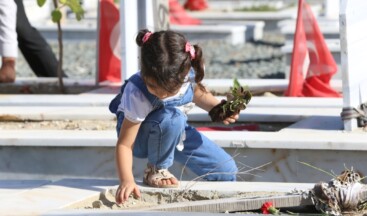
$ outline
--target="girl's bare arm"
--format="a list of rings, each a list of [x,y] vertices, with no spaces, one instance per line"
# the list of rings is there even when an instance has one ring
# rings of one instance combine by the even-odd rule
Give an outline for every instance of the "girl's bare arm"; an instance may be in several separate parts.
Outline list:
[[[212,108],[220,103],[221,102],[208,91],[204,91],[197,85],[196,84],[194,91],[194,98],[193,102],[198,106],[203,109],[209,112]],[[227,118],[223,121],[224,124],[228,124],[233,123],[238,119],[239,115],[237,114],[234,115]]]
[[[133,156],[132,152],[136,136],[140,127],[140,123],[134,123],[130,121],[125,118],[122,124],[119,137],[117,142],[116,149],[116,159],[118,175],[120,180],[120,185],[117,191],[116,200],[118,203],[122,203],[127,200],[131,193],[139,197],[140,196],[140,192],[135,182],[133,175],[132,168],[133,160]]]
[[[196,84],[194,91],[194,98],[193,102],[198,106],[203,109],[209,112],[213,107],[220,103],[220,101],[216,98],[208,91],[204,91],[197,85]]]

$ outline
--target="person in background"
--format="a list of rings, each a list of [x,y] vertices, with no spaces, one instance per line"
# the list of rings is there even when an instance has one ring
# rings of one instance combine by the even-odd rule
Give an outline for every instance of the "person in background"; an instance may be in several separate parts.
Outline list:
[[[14,1],[8,0],[6,1],[0,1],[0,54],[2,57],[2,64],[0,70],[0,83],[11,83],[15,81],[16,77],[16,72],[15,68],[16,64],[16,59],[18,55],[18,47],[36,76],[41,77],[58,77],[57,73],[58,61],[50,46],[42,36],[37,29],[31,26],[27,17],[22,0],[16,0]],[[67,77],[64,73],[63,77]]]
[[[23,0],[14,0],[17,6],[16,27],[16,31],[18,36],[18,40],[19,48],[33,72],[39,77],[58,77],[57,70],[58,65],[58,61],[50,46],[37,29],[32,26],[29,21],[24,8]],[[10,2],[12,0],[6,0]],[[63,76],[66,77],[65,73]]]
[[[10,83],[15,81],[15,66],[16,60],[18,53],[18,47],[16,28],[16,16],[17,8],[14,2],[6,0],[7,1],[0,1],[0,55],[2,59],[0,71],[0,83]]]
[[[118,139],[116,147],[116,161],[120,184],[116,193],[116,201],[120,203],[125,202],[132,193],[140,197],[140,192],[135,182],[132,169],[133,165],[133,156],[141,158],[148,158],[148,163],[144,175],[143,182],[148,186],[161,188],[178,187],[178,179],[167,170],[176,161],[183,164],[203,179],[209,181],[235,181],[238,170],[234,159],[220,147],[188,124],[186,113],[194,106],[193,102],[199,107],[209,112],[221,102],[200,83],[204,77],[204,62],[202,49],[197,45],[191,45],[182,34],[171,31],[151,32],[145,28],[137,34],[136,43],[141,49],[141,70],[129,78],[121,88],[121,92],[110,102],[109,110],[117,115],[117,127]],[[224,124],[234,123],[238,118],[237,113],[223,120]]]

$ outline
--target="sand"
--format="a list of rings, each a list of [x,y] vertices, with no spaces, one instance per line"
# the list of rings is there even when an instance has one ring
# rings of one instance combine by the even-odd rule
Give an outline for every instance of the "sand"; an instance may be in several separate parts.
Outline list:
[[[115,201],[115,197],[116,189],[109,189],[102,193],[98,196],[76,203],[68,207],[68,209],[86,209],[119,210],[125,209],[126,210],[130,210],[135,209],[144,210],[164,204],[187,202],[192,202],[204,200],[211,200],[225,198],[242,198],[274,196],[279,196],[286,195],[286,193],[278,192],[240,192],[228,192],[208,191],[188,190],[184,189],[180,190],[168,189],[153,189],[151,190],[141,190],[141,198],[134,198],[132,195],[125,203],[121,204],[117,204]]]

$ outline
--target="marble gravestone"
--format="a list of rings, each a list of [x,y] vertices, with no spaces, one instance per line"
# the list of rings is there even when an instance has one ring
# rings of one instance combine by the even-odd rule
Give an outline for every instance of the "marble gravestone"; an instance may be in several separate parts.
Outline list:
[[[366,11],[367,7],[367,0],[340,0],[340,11],[339,15],[340,31],[341,57],[342,80],[343,84],[343,107],[342,116],[347,115],[348,111],[351,115],[358,114],[358,110],[362,115],[367,115],[366,111],[363,112],[361,105],[367,102],[367,75],[366,56],[365,54],[367,50],[367,15]],[[358,117],[354,117],[350,118],[343,118],[344,122],[344,130],[348,131],[352,131],[358,128]]]

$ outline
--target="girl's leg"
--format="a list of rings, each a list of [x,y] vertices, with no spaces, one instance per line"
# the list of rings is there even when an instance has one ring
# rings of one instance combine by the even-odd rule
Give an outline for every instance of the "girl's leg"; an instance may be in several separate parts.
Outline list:
[[[133,152],[134,156],[135,156],[139,158],[146,158],[148,153],[147,152],[147,146],[146,144],[142,144],[135,142]],[[124,118],[124,114],[123,112],[119,112],[118,114],[117,112],[117,122],[116,126],[117,136],[119,136],[121,128]],[[139,130],[137,137],[144,137],[144,134],[139,134],[140,132]]]
[[[166,169],[172,166],[174,158],[174,154],[176,147],[180,140],[184,130],[186,121],[186,116],[180,111],[175,108],[166,108],[162,109],[159,109],[150,113],[142,124],[139,130],[134,146],[134,156],[139,157],[148,158],[148,163],[158,169]]]
[[[216,144],[200,133],[194,128],[187,125],[185,130],[186,134],[186,138],[184,141],[184,147],[183,151],[175,151],[175,160],[183,164],[186,164],[186,166],[199,176],[202,176],[204,180],[215,181],[236,181],[236,174],[238,170],[236,165],[234,159],[220,147]]]
[[[143,182],[148,185],[155,187],[178,187],[178,180],[167,170],[173,163],[173,158],[176,147],[180,140],[185,127],[186,117],[183,113],[175,108],[166,108],[157,110],[148,115],[145,120],[141,125],[134,144],[133,155],[137,157],[144,158],[148,157],[148,166],[145,170]],[[118,113],[117,118],[117,127],[116,125],[117,134],[119,134],[124,117],[124,113]]]

